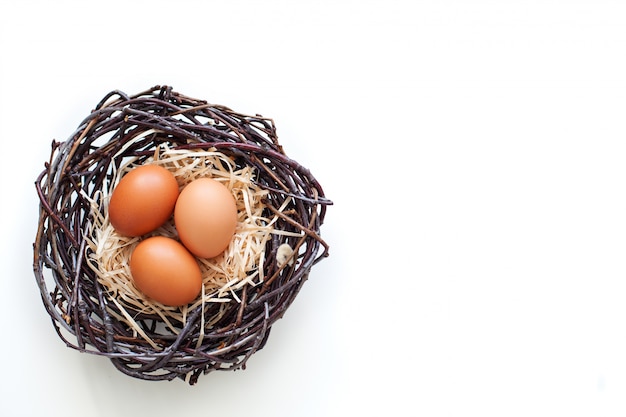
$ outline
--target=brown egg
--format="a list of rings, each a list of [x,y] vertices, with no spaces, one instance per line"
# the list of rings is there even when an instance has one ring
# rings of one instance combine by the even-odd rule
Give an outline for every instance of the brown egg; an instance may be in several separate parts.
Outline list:
[[[191,182],[182,190],[176,204],[174,212],[175,225],[181,241],[189,251],[199,257],[210,258],[217,256],[227,248],[233,237],[237,224],[237,209],[235,200],[230,190],[218,181],[207,178],[202,178]]]
[[[177,181],[171,172],[161,166],[153,165],[145,165],[134,169],[122,177],[114,190],[110,200],[108,209],[110,222],[120,234],[133,237],[148,233],[159,227],[169,219],[173,212],[179,192]]]
[[[130,265],[131,274],[135,285],[141,292],[150,298],[163,304],[171,306],[180,306],[192,302],[200,294],[202,283],[201,271],[195,257],[182,245],[174,239],[162,236],[155,236],[146,239],[139,243],[131,254]]]

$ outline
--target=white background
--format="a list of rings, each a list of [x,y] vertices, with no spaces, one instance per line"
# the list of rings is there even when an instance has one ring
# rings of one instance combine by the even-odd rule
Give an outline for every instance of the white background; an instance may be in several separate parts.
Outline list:
[[[409,416],[617,416],[626,414],[626,106],[626,5],[620,1],[448,1],[126,1],[0,1],[0,89],[1,193],[0,414],[4,416],[169,416],[173,415],[322,416],[368,415]],[[331,256],[316,266],[289,312],[274,327],[267,346],[249,361],[247,371],[207,374],[193,388],[180,381],[157,383],[135,380],[116,371],[108,360],[68,350],[56,335],[41,302],[32,271],[32,248],[39,210],[33,182],[49,156],[51,139],[65,140],[104,94],[116,88],[134,94],[157,84],[169,84],[183,94],[274,118],[286,153],[312,170],[333,203],[321,232],[331,246]]]

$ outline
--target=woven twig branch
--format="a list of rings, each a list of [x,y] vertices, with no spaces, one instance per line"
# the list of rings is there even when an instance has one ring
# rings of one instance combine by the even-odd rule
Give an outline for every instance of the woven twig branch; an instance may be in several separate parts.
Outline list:
[[[40,218],[34,248],[34,271],[44,304],[60,337],[68,346],[78,350],[108,357],[119,370],[130,376],[146,380],[169,380],[180,377],[193,385],[201,375],[212,371],[244,368],[248,359],[266,343],[271,327],[286,311],[307,279],[312,266],[328,255],[328,246],[319,235],[329,201],[310,171],[286,156],[278,141],[273,120],[264,117],[239,114],[226,107],[187,97],[166,86],[156,86],[132,97],[116,90],[105,96],[69,139],[60,143],[53,140],[51,156],[35,183],[40,202]],[[216,150],[228,156],[240,167],[251,166],[255,171],[257,185],[268,192],[264,200],[268,217],[277,217],[274,227],[290,233],[274,233],[265,248],[263,268],[265,281],[258,285],[245,285],[238,292],[236,299],[229,302],[202,305],[187,312],[186,320],[175,331],[165,331],[159,315],[136,311],[133,318],[153,343],[148,342],[124,322],[116,319],[123,314],[87,263],[90,250],[86,238],[93,223],[92,202],[103,196],[99,191],[110,189],[116,172],[131,158],[139,164],[152,157],[160,145],[175,149]],[[278,262],[277,252],[284,243],[294,249],[295,262]]]

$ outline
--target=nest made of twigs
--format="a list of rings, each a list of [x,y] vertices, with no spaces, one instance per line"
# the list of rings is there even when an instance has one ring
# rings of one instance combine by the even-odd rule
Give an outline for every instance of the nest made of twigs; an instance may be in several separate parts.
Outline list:
[[[272,324],[284,315],[306,280],[313,265],[328,255],[328,246],[319,235],[329,201],[311,172],[286,155],[279,143],[273,121],[260,115],[250,116],[180,94],[168,87],[157,86],[132,96],[116,90],[106,95],[72,135],[64,142],[53,141],[50,159],[35,183],[40,202],[40,218],[34,248],[34,271],[44,304],[60,337],[68,346],[81,351],[108,357],[119,370],[133,377],[148,380],[170,380],[178,377],[193,385],[204,372],[244,368],[250,356],[265,346]],[[106,206],[113,188],[128,169],[149,163],[162,165],[175,174],[181,187],[194,178],[208,176],[222,180],[238,199],[239,225],[233,242],[222,256],[201,262],[203,271],[203,290],[196,301],[186,306],[167,307],[145,298],[134,287],[125,261],[129,252],[143,237],[130,239],[117,236],[108,222]],[[176,231],[169,222],[153,233],[176,238]]]

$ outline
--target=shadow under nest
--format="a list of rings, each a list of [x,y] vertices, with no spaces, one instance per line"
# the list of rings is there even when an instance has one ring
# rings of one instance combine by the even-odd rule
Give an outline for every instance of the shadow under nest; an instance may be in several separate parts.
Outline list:
[[[225,107],[179,94],[167,86],[157,86],[132,96],[116,91],[107,94],[65,143],[53,141],[50,160],[34,183],[40,202],[39,224],[34,245],[34,272],[44,305],[60,338],[71,348],[109,358],[117,369],[130,376],[146,380],[169,380],[181,378],[193,386],[201,375],[216,370],[244,369],[248,359],[265,345],[274,322],[282,317],[307,279],[312,266],[328,256],[328,246],[319,235],[327,207],[332,204],[310,171],[286,155],[279,143],[273,121],[265,117],[244,115]],[[275,218],[274,228],[286,233],[273,234],[265,245],[262,283],[240,287],[229,302],[205,303],[184,312],[184,320],[174,325],[174,331],[163,324],[162,315],[138,310],[131,312],[135,321],[149,338],[149,342],[118,317],[129,313],[121,311],[88,263],[90,249],[86,238],[93,224],[92,201],[101,198],[101,190],[110,188],[116,172],[131,158],[139,164],[152,157],[161,145],[176,150],[216,150],[231,158],[238,167],[253,167],[256,184],[266,192],[263,203],[267,217]],[[286,244],[293,249],[293,262],[278,262],[277,249]]]

